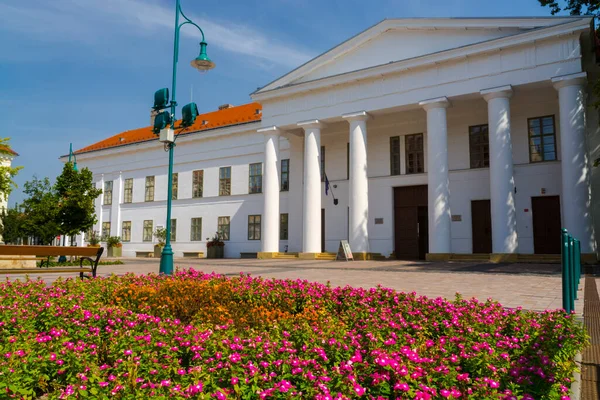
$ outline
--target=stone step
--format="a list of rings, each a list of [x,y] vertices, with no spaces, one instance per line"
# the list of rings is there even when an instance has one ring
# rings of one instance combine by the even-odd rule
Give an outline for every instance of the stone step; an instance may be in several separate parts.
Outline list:
[[[489,261],[490,259],[490,255],[488,254],[452,254],[450,258],[451,261]]]
[[[337,253],[320,253],[316,255],[315,259],[318,260],[327,260],[331,261],[336,259]]]
[[[557,263],[557,264],[561,263],[561,254],[519,254],[517,258],[518,262],[529,263]]]

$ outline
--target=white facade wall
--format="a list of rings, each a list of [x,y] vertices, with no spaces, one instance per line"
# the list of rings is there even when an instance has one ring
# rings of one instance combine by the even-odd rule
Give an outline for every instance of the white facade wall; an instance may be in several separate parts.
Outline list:
[[[225,257],[239,257],[241,252],[260,252],[260,240],[249,240],[247,235],[248,215],[261,215],[263,211],[263,194],[248,194],[249,178],[249,164],[263,161],[264,144],[263,135],[256,133],[257,123],[236,128],[235,135],[227,135],[219,138],[201,139],[200,135],[178,139],[176,148],[174,172],[178,173],[178,199],[173,201],[172,218],[177,220],[176,241],[172,243],[175,256],[182,256],[184,252],[206,252],[206,239],[213,237],[217,230],[217,220],[219,216],[230,216],[230,238],[225,247]],[[151,252],[157,242],[154,237],[151,243],[143,241],[143,220],[153,220],[153,228],[166,225],[166,206],[168,153],[164,152],[161,143],[153,142],[113,149],[108,152],[89,153],[78,157],[80,166],[91,168],[99,188],[106,181],[113,180],[113,205],[97,206],[98,223],[93,228],[100,233],[103,222],[111,221],[111,234],[121,236],[122,221],[131,221],[131,241],[123,243],[123,256],[132,257],[138,252]],[[231,166],[231,196],[219,196],[219,168]],[[203,198],[192,198],[192,174],[193,170],[204,170]],[[125,179],[133,178],[133,203],[123,203],[123,189],[117,194],[119,175],[124,185]],[[202,242],[191,242],[191,218],[202,218]],[[147,176],[155,176],[155,196],[153,202],[145,202],[145,180]],[[281,158],[289,158],[288,140],[281,139]],[[287,201],[288,193],[281,192],[281,213],[288,213]],[[288,242],[281,241],[281,251]]]

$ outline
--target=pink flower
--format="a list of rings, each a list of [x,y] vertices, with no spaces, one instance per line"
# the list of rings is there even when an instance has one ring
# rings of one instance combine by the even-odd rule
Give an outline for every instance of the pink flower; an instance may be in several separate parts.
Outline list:
[[[213,396],[217,398],[219,400],[226,400],[227,398],[225,394],[220,391],[217,391]]]
[[[410,386],[406,383],[396,383],[395,387],[394,385],[394,390],[408,391],[410,390]]]
[[[353,388],[355,392],[358,396],[363,396],[365,394],[366,390],[366,389],[355,383]]]

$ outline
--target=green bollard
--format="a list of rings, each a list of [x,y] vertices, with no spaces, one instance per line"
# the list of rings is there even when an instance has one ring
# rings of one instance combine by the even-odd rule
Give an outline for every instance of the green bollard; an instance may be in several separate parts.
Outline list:
[[[569,261],[571,276],[571,282],[572,288],[571,297],[572,301],[571,305],[572,310],[574,310],[574,300],[577,300],[578,285],[575,262],[575,240],[572,235],[568,234],[569,242]]]
[[[582,274],[583,267],[581,263],[581,253],[580,240],[576,239],[575,240],[575,264],[577,271],[577,278],[578,282],[580,282]]]
[[[571,294],[569,259],[569,251],[568,234],[566,229],[562,229],[561,240],[561,259],[562,281],[562,302],[563,308],[567,313],[571,314],[570,300]]]

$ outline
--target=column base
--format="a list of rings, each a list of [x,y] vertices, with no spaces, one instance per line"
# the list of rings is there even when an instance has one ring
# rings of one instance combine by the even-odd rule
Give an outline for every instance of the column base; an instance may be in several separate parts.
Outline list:
[[[449,261],[452,255],[451,253],[427,253],[425,259],[427,260],[425,261],[441,262],[445,262]]]
[[[280,252],[258,252],[257,255],[257,259],[272,259],[276,257],[279,253]]]
[[[383,260],[387,259],[380,253],[362,252],[353,252],[353,259],[356,261],[377,260]]]
[[[494,253],[490,254],[490,262],[493,263],[514,263],[518,262],[518,254],[516,253]]]
[[[322,253],[310,253],[302,252],[298,254],[298,258],[300,259],[307,260],[313,260],[317,259],[318,255]]]

